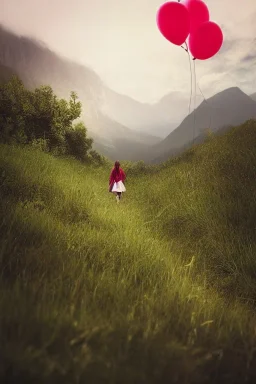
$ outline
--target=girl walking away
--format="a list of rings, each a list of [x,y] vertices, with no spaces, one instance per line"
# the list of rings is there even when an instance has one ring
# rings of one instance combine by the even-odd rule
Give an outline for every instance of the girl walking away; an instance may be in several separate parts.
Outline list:
[[[116,161],[110,175],[109,182],[109,192],[115,193],[117,202],[119,203],[121,198],[122,192],[125,192],[126,190],[125,186],[123,184],[126,178],[126,176],[123,170],[120,166],[120,165],[119,161]]]

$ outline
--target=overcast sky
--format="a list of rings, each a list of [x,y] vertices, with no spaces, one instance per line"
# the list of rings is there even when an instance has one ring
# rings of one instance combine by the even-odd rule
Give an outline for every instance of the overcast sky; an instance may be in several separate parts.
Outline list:
[[[140,101],[149,102],[154,102],[170,91],[181,91],[190,94],[190,72],[187,54],[182,49],[169,43],[159,32],[156,25],[156,13],[163,0],[10,0],[0,0],[0,23],[21,34],[32,36],[43,41],[51,48],[57,52],[83,64],[88,65],[95,70],[106,84],[116,91],[130,96]],[[230,86],[238,86],[246,93],[256,92],[256,0],[207,0],[211,20],[215,21],[223,28],[224,36],[224,43],[220,53],[213,58],[206,61],[196,61],[197,80],[203,93],[207,97]]]

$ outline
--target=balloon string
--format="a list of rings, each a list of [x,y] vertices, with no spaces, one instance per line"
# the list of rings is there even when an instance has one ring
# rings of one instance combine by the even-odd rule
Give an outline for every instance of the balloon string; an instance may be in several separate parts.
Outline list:
[[[193,64],[194,74],[194,110],[193,112],[194,116],[193,133],[193,144],[194,146],[195,134],[195,128],[196,116],[195,112],[196,104],[196,73],[195,60],[193,60],[194,66]]]
[[[189,116],[191,112],[191,107],[193,88],[193,76],[191,64],[191,58],[188,47],[187,42],[185,42],[185,44],[186,48],[185,49],[182,45],[181,48],[182,48],[187,52],[188,56],[190,71],[190,91],[189,110]],[[192,61],[193,61],[194,77],[194,107],[193,112],[194,116],[193,131],[193,143],[194,145],[195,133],[195,117],[196,99],[196,79],[195,58],[193,58]]]
[[[191,111],[192,92],[192,83],[193,79],[192,76],[192,72],[191,63],[190,56],[187,44],[185,41],[186,48],[187,49],[185,49],[188,55],[189,64],[190,70],[190,93],[189,108],[189,115]]]
[[[212,108],[210,104],[209,104],[202,91],[199,85],[199,82],[197,82],[197,87],[198,85],[199,90],[202,95],[205,102],[208,106],[210,110],[210,117],[209,121],[210,119],[209,126],[209,130],[211,129],[212,113]]]

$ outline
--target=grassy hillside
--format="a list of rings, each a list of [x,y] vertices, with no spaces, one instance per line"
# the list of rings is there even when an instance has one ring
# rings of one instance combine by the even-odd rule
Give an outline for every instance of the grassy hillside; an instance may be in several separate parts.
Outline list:
[[[0,380],[5,383],[133,383],[254,383],[256,378],[256,330],[255,326],[256,268],[255,252],[256,248],[255,226],[256,212],[256,122],[250,121],[221,137],[211,138],[207,142],[160,166],[143,168],[139,177],[137,168],[128,164],[123,164],[127,174],[127,191],[122,202],[118,206],[108,190],[109,169],[82,165],[75,161],[56,158],[33,149],[0,145],[0,229],[1,233],[0,254],[0,331]]]

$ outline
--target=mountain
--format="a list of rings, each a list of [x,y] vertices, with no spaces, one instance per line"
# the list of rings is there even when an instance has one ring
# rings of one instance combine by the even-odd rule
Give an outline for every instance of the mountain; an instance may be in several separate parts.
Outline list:
[[[0,64],[0,83],[4,83],[9,81],[14,74],[14,71],[12,70],[8,67]]]
[[[148,147],[160,141],[160,138],[147,133],[139,132],[127,127],[123,124],[119,123],[105,114],[101,107],[103,103],[110,91],[104,84],[96,73],[89,68],[73,62],[56,54],[43,44],[35,40],[22,36],[18,36],[2,27],[0,27],[0,64],[5,77],[7,76],[7,70],[17,74],[28,88],[34,88],[38,86],[47,84],[51,85],[55,92],[58,96],[68,98],[71,91],[76,91],[83,106],[82,118],[88,129],[88,133],[95,139],[94,147],[101,150],[101,153],[106,155],[113,159],[139,160],[141,151],[146,151]]]
[[[161,136],[163,138],[167,136],[170,132],[178,126],[187,113],[189,97],[186,93],[178,92],[172,92],[166,95],[156,103],[152,104],[139,102],[127,96],[115,92],[110,89],[105,89],[105,92],[102,110],[109,116],[120,123],[137,131],[147,132],[153,135]]]
[[[148,154],[144,153],[144,159],[149,162],[156,163],[166,160],[170,156],[179,154],[183,150],[192,145],[194,136],[196,142],[202,141],[206,131],[208,129],[215,132],[228,126],[235,126],[240,124],[251,118],[256,118],[256,102],[237,87],[232,87],[221,92],[202,102],[196,110],[185,118],[180,125],[161,142],[153,146],[151,150]]]
[[[256,92],[252,94],[250,96],[255,102],[256,100]]]

